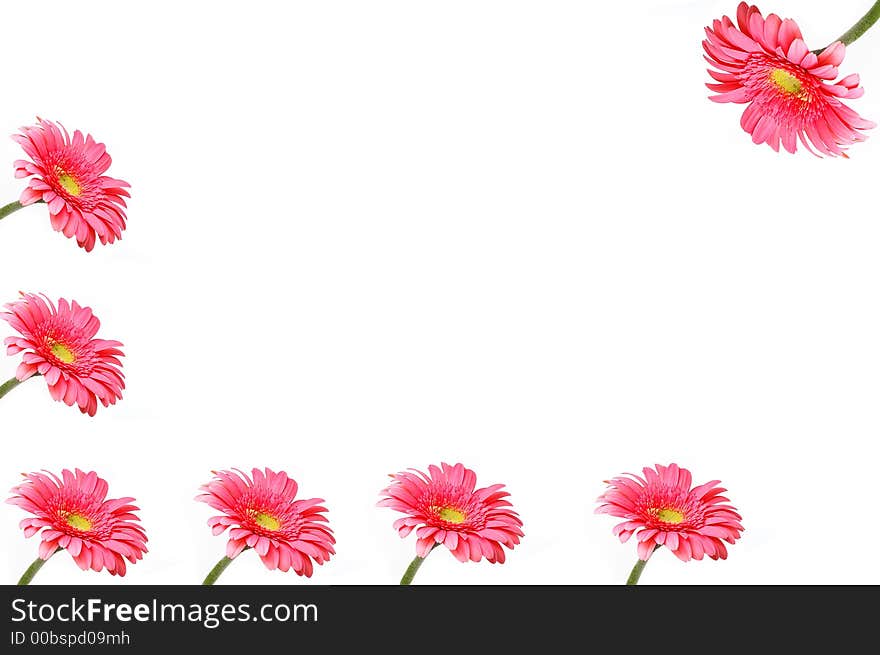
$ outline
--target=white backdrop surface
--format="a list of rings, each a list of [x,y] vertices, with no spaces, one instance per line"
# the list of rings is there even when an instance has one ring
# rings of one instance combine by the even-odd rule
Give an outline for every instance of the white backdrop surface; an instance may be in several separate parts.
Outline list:
[[[620,545],[610,532],[615,519],[591,514],[605,478],[672,460],[693,471],[696,483],[721,478],[747,529],[725,562],[681,562],[662,550],[648,564],[641,583],[880,583],[862,550],[880,539],[876,510],[880,375],[880,224],[876,206],[880,137],[852,148],[850,161],[777,154],[740,131],[740,107],[709,103],[700,44],[704,24],[736,9],[736,2],[651,0],[621,2],[166,2],[4,3],[0,11],[3,88],[0,133],[11,134],[38,115],[92,133],[114,156],[110,174],[132,183],[128,230],[120,243],[87,254],[50,228],[45,206],[29,207],[0,222],[0,302],[15,300],[19,289],[72,298],[92,307],[103,323],[101,336],[125,342],[125,400],[91,419],[50,399],[42,380],[24,383],[0,403],[0,485],[17,485],[22,471],[80,466],[109,480],[111,496],[136,496],[151,550],[123,579],[79,571],[65,553],[51,559],[36,583],[198,583],[224,552],[225,537],[212,537],[205,521],[214,511],[192,499],[215,468],[267,466],[288,471],[306,497],[325,497],[339,554],[309,580],[265,570],[252,552],[231,565],[221,583],[395,583],[414,554],[414,536],[403,542],[391,528],[396,513],[374,507],[389,472],[457,460],[476,470],[481,486],[503,481],[525,523],[525,538],[503,566],[460,564],[440,550],[422,567],[416,583],[620,583],[636,559],[634,543]],[[760,7],[798,20],[812,48],[828,44],[867,9],[866,0],[775,0]],[[869,119],[880,120],[880,31],[850,47],[842,72],[861,72],[867,96],[850,104]],[[36,538],[25,540],[17,526],[22,510],[1,505],[2,582],[13,583],[36,554]],[[23,185],[11,175],[21,149],[5,137],[0,145],[0,205],[16,199]],[[0,379],[12,377],[19,357],[2,357]]]

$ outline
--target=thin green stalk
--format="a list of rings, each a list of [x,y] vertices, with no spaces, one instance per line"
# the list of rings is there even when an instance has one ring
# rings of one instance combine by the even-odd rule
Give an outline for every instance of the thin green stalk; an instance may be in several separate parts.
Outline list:
[[[878,0],[868,11],[865,15],[861,18],[847,31],[832,43],[839,41],[848,46],[854,42],[867,32],[880,18],[880,0]],[[817,55],[827,48],[827,47],[813,52]]]
[[[0,398],[2,398],[8,393],[22,383],[18,379],[13,377],[13,378],[3,383],[0,387]]]
[[[23,206],[20,202],[16,201],[0,207],[0,220],[1,220],[10,214],[22,208]]]
[[[425,556],[425,557],[416,556],[406,570],[400,582],[400,585],[411,585],[414,578],[417,572],[426,558],[439,544],[435,543]]]
[[[224,556],[211,570],[203,581],[203,586],[213,585],[220,576],[233,561],[231,558]]]
[[[626,582],[627,587],[637,585],[643,570],[648,561],[639,559],[634,566]],[[654,550],[655,551],[660,548],[660,544],[656,544]]]
[[[626,582],[627,586],[637,585],[642,572],[648,560],[637,560]]]
[[[19,586],[25,586],[29,584],[48,559],[44,560],[38,557],[28,568],[20,578],[17,584]],[[62,549],[57,548],[49,557],[50,557]]]

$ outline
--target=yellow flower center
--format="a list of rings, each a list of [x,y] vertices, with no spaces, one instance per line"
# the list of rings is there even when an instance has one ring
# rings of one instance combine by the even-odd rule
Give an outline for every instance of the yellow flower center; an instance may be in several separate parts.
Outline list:
[[[65,172],[61,172],[58,176],[58,183],[67,193],[73,196],[79,196],[81,193],[81,188],[75,177]]]
[[[65,517],[68,524],[69,525],[74,528],[81,531],[87,531],[91,530],[92,526],[91,522],[87,518],[75,513],[71,513]]]
[[[276,531],[280,529],[281,523],[278,519],[271,515],[260,511],[251,510],[250,513],[252,519],[256,524],[265,529],[271,531]]]
[[[56,358],[62,362],[68,364],[73,363],[76,359],[74,352],[64,344],[57,342],[51,345],[51,351]]]
[[[801,81],[794,75],[785,69],[777,68],[770,72],[770,80],[775,84],[778,89],[784,93],[792,95],[796,95],[800,94],[803,88]]]
[[[464,522],[466,518],[465,513],[451,507],[444,507],[439,509],[438,514],[441,519],[450,523],[456,524],[460,524]]]
[[[685,518],[683,513],[675,509],[663,508],[656,511],[656,517],[661,521],[673,524],[680,524]]]

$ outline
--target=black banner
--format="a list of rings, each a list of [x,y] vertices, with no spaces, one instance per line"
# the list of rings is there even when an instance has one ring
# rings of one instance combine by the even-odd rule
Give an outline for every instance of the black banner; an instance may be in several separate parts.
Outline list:
[[[713,650],[724,645],[758,647],[774,636],[791,648],[799,642],[815,648],[824,635],[838,649],[847,644],[873,644],[877,589],[872,587],[538,586],[212,586],[80,586],[2,587],[5,626],[0,653],[101,651],[158,653],[161,648],[185,653],[191,647],[227,652],[253,653],[266,648],[295,652],[307,647],[337,650],[384,646],[383,652],[445,652],[462,655],[484,649],[521,651],[525,643],[539,643],[545,653],[580,651],[591,646],[641,644],[650,650],[674,643],[687,650]]]

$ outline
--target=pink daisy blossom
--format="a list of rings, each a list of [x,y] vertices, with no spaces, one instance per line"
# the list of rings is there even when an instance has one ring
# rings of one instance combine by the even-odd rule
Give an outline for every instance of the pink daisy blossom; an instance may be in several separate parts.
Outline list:
[[[20,128],[22,133],[11,136],[33,161],[18,160],[14,162],[15,178],[31,178],[18,201],[24,206],[40,201],[47,203],[52,227],[69,238],[76,238],[78,245],[88,251],[93,249],[97,238],[103,244],[109,244],[120,238],[126,226],[125,198],[130,196],[127,182],[103,175],[111,165],[111,158],[107,153],[104,144],[96,142],[90,134],[85,136],[77,129],[71,138],[64,127],[38,117],[38,125]]]
[[[123,355],[120,342],[94,338],[101,324],[88,307],[82,307],[76,302],[59,299],[57,307],[46,297],[33,294],[22,294],[22,300],[4,305],[9,311],[0,314],[21,335],[6,338],[7,354],[12,355],[25,352],[16,372],[16,379],[23,381],[38,373],[46,379],[51,397],[70,406],[77,404],[81,412],[94,416],[99,402],[106,407],[116,403],[125,387],[120,359]]]
[[[126,572],[126,560],[135,564],[147,551],[146,544],[147,538],[134,513],[138,508],[131,504],[133,498],[106,499],[109,485],[94,472],[86,473],[76,468],[74,472],[64,469],[60,479],[52,473],[32,473],[24,475],[25,481],[11,490],[14,495],[6,501],[34,515],[20,522],[26,538],[40,532],[39,559],[46,560],[60,548],[66,549],[81,569],[99,571],[106,569],[110,574],[124,576]]]
[[[298,484],[283,471],[276,472],[254,468],[251,477],[239,470],[214,472],[215,478],[200,487],[203,493],[195,498],[224,514],[207,519],[215,536],[230,528],[226,556],[232,560],[246,548],[253,548],[269,570],[294,571],[300,576],[310,577],[313,572],[312,560],[320,565],[329,560],[334,551],[335,540],[324,513],[329,510],[319,505],[325,501],[319,498],[295,500]]]
[[[406,514],[392,524],[403,539],[416,528],[416,554],[423,559],[437,545],[445,545],[458,560],[478,562],[484,557],[491,563],[504,563],[505,555],[502,546],[512,550],[524,535],[520,518],[506,499],[509,495],[502,484],[476,489],[476,473],[459,463],[451,466],[443,462],[440,467],[432,465],[428,467],[428,474],[412,470],[391,475],[393,482],[381,492],[386,496],[377,504]]]
[[[796,151],[798,138],[811,153],[832,156],[845,155],[846,146],[867,139],[860,131],[875,127],[874,123],[862,118],[840,100],[860,98],[864,92],[857,74],[852,74],[836,81],[846,48],[842,42],[835,42],[816,55],[809,50],[795,21],[771,14],[764,18],[756,7],[743,2],[738,5],[736,26],[726,15],[705,30],[707,37],[703,42],[706,60],[719,71],[709,69],[709,74],[717,82],[706,85],[718,94],[710,98],[713,102],[747,104],[741,119],[741,127],[751,135],[755,144],[765,143],[778,152],[780,145],[792,154]]]
[[[597,499],[601,504],[595,512],[627,519],[614,527],[613,532],[624,543],[635,533],[638,544],[638,558],[646,562],[657,546],[664,545],[683,561],[700,560],[706,555],[713,559],[727,559],[727,550],[723,542],[733,543],[740,537],[743,530],[740,516],[721,494],[726,490],[716,486],[720,481],[715,480],[693,488],[691,473],[673,463],[668,466],[656,465],[656,470],[648,467],[643,468],[644,478],[632,474],[616,477],[607,482],[609,488]]]

